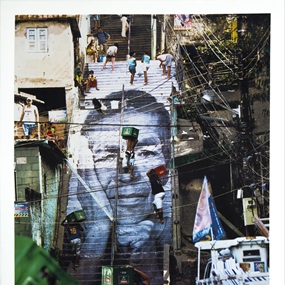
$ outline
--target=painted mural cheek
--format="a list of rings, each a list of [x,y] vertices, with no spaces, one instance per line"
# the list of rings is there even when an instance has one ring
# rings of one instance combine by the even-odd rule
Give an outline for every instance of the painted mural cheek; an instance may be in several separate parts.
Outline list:
[[[136,165],[136,170],[137,169],[144,172],[144,175],[150,169],[160,165],[164,165],[165,163],[165,159],[162,150],[161,145],[154,144],[152,145],[146,145],[139,148],[138,149],[136,153],[137,153],[137,157],[135,167]]]

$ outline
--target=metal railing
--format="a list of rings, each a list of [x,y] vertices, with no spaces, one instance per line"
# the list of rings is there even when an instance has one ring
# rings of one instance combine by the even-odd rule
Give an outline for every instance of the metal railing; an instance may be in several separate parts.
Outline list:
[[[61,150],[65,150],[66,148],[65,124],[51,123],[47,122],[43,122],[35,123],[35,126],[32,131],[31,135],[24,135],[23,122],[20,126],[20,122],[16,121],[14,121],[14,140],[15,142],[24,141],[35,141],[44,140],[53,141]],[[49,132],[49,128],[53,128],[56,130],[53,132]],[[58,133],[56,129],[61,129],[60,133],[59,131]]]

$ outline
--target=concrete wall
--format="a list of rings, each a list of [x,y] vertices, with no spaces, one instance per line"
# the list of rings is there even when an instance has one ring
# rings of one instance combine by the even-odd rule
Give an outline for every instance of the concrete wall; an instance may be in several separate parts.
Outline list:
[[[61,165],[52,164],[50,163],[42,157],[41,163],[42,167],[42,172],[41,172],[43,188],[42,191],[42,204],[43,208],[42,215],[42,236],[44,240],[43,248],[49,249],[53,246],[54,230],[56,226],[57,210],[57,205],[59,189],[61,180]]]
[[[86,61],[86,53],[87,39],[87,35],[90,31],[90,22],[89,15],[82,15],[80,16],[79,17],[78,24],[81,36],[75,44],[75,49],[74,47],[75,55],[75,60],[72,73],[73,79],[75,75],[75,71],[78,67],[82,72],[84,72],[84,68]],[[77,87],[74,87],[74,81],[72,81],[72,85],[70,88],[66,88],[66,106],[68,113],[68,121],[72,121],[72,115],[74,111],[74,108],[77,108],[79,101],[78,92],[79,92]]]
[[[15,182],[15,187],[16,195],[15,200],[20,201],[26,201],[25,196],[25,188],[28,187],[40,193],[39,172],[39,151],[38,147],[34,147],[30,148],[26,147],[21,148],[16,148],[14,153],[15,157],[15,173],[16,177]],[[40,202],[29,203],[29,218],[19,218],[15,219],[15,234],[18,235],[31,236],[38,244],[42,244],[39,237],[38,220],[39,208]]]
[[[86,60],[86,52],[87,42],[90,42],[90,37],[88,41],[87,38],[87,33],[88,35],[91,31],[90,24],[90,15],[82,15],[79,20],[79,23],[78,23],[81,35],[81,38],[77,39],[79,40],[79,55],[81,58],[81,65],[80,67],[83,72],[85,62]]]
[[[39,173],[39,151],[38,147],[23,147],[17,148],[15,150],[16,174],[16,178],[17,200],[20,201],[25,201],[25,187],[29,187],[33,189],[38,192],[40,192]]]
[[[43,87],[69,87],[73,82],[73,75],[74,57],[72,35],[71,29],[68,22],[48,21],[37,22],[33,21],[24,22],[18,23],[15,28],[15,77],[18,88]],[[45,26],[48,30],[48,48],[47,52],[28,52],[28,41],[26,35],[26,28],[44,28]]]
[[[68,114],[68,119],[70,119],[75,97],[78,97],[78,89],[74,85],[74,75],[75,61],[76,57],[74,51],[75,51],[76,41],[74,42],[71,28],[68,21],[53,21],[29,21],[17,23],[15,27],[15,92],[18,92],[18,88],[56,88],[63,87],[66,91],[66,106]],[[27,28],[40,28],[40,27],[48,29],[48,48],[47,52],[28,52],[28,41],[26,36]]]
[[[29,218],[17,218],[15,221],[15,234],[30,236],[35,240],[38,245],[42,246],[48,250],[52,247],[53,243],[54,230],[56,221],[57,207],[57,200],[61,177],[61,165],[53,159],[49,159],[50,155],[45,148],[39,148],[39,146],[29,147],[25,147],[15,148],[16,176],[16,185],[17,201],[26,201],[25,196],[25,187],[29,187],[39,193],[41,193],[41,200],[31,201],[29,203]]]

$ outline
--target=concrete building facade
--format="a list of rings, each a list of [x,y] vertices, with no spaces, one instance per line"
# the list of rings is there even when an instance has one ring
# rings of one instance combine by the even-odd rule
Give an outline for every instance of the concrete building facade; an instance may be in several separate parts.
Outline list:
[[[34,95],[39,99],[45,101],[45,111],[59,109],[66,109],[69,119],[73,108],[73,104],[77,104],[78,91],[74,84],[74,71],[77,67],[81,68],[85,62],[85,44],[81,42],[87,38],[81,39],[81,30],[88,30],[89,19],[85,17],[77,15],[16,15],[15,36],[15,93],[24,92]]]
[[[16,143],[14,156],[15,166],[15,205],[19,202],[27,202],[28,210],[28,216],[20,216],[15,218],[15,234],[18,235],[30,236],[39,245],[49,250],[53,247],[54,229],[57,219],[58,197],[60,190],[62,178],[62,170],[63,156],[61,152],[54,143],[45,141],[30,141],[29,144],[22,142]]]

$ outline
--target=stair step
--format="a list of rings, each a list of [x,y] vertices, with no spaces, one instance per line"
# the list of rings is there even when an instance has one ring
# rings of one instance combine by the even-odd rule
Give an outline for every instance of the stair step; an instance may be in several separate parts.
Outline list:
[[[151,15],[142,15],[138,14],[132,16],[133,20],[131,25],[130,40],[130,50],[142,55],[145,50],[150,52],[151,48]],[[128,52],[128,37],[121,37],[121,32],[122,26],[119,15],[103,15],[99,15],[100,19],[100,24],[103,28],[103,30],[110,34],[111,38],[110,40],[110,44],[117,43],[119,44],[119,47],[117,57],[118,60],[125,60]],[[161,25],[158,20],[157,27],[157,42],[160,42],[161,29]]]
[[[91,88],[90,91],[84,99],[81,99],[80,108],[85,109],[92,109],[92,99],[95,98],[100,99],[104,101],[105,96],[113,92],[117,92],[123,90],[124,86],[124,90],[137,89],[147,92],[151,92],[152,95],[156,97],[157,101],[164,104],[167,107],[169,107],[169,102],[165,99],[171,94],[172,86],[173,84],[177,90],[179,89],[176,81],[174,76],[168,80],[167,78],[161,75],[161,68],[159,68],[159,60],[152,60],[148,72],[148,85],[144,85],[144,81],[143,76],[139,76],[136,74],[133,87],[129,85],[130,74],[127,69],[125,61],[115,61],[115,69],[112,73],[111,68],[107,63],[107,68],[101,71],[102,64],[98,63],[88,64],[88,70],[93,70],[98,82],[98,86],[99,90],[94,89],[96,88]],[[176,74],[175,73],[175,67],[173,64],[172,71],[172,75]],[[139,61],[137,69],[140,70],[141,64]]]

